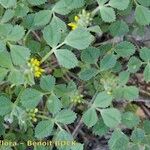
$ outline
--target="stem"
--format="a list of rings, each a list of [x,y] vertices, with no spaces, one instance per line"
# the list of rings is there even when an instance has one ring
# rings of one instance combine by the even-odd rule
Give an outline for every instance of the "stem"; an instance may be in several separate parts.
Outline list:
[[[24,87],[23,87],[20,92],[15,102],[14,101],[14,106],[18,105],[21,95],[25,89]]]
[[[139,5],[137,1],[135,0],[132,1],[137,5]]]
[[[28,31],[25,35],[25,36],[23,40],[24,46],[26,42],[28,36],[31,31],[31,29],[29,30]]]
[[[100,9],[99,5],[98,7],[93,10],[91,14],[91,15],[93,18]]]
[[[62,130],[64,129],[60,126],[60,123],[59,125],[56,121],[55,123],[61,131]]]
[[[36,117],[43,119],[51,120],[49,119],[52,119],[48,117],[43,115],[37,115]]]
[[[51,48],[53,49],[49,52],[42,58],[41,63],[43,63],[47,58],[48,60],[49,56],[51,56],[54,52],[55,50],[59,48],[65,44],[65,42],[63,42],[54,48]]]

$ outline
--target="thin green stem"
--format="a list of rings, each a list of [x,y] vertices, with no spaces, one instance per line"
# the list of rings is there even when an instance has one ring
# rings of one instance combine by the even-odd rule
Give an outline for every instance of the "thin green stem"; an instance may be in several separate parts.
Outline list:
[[[36,117],[38,118],[50,120],[51,118],[48,117],[43,115],[37,115]]]
[[[25,46],[26,42],[28,36],[32,30],[31,29],[29,30],[28,31],[25,35],[23,41],[23,42]]]
[[[91,14],[92,17],[94,17],[100,9],[99,5],[98,7],[93,10]]]
[[[55,122],[55,123],[61,131],[62,130],[64,129],[60,126],[60,124],[56,122]]]
[[[63,42],[56,47],[51,49],[50,53],[49,51],[42,59],[41,62],[42,63],[50,57],[48,56],[51,56],[54,52],[56,50],[65,44],[65,42]]]

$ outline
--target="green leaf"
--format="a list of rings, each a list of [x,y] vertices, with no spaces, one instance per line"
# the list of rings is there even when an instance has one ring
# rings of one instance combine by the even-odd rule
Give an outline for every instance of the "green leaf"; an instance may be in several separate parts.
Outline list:
[[[82,117],[83,122],[89,127],[89,128],[93,126],[97,123],[98,119],[96,111],[94,108],[91,108],[86,111],[84,113]]]
[[[0,112],[0,116],[3,116],[11,112],[13,106],[11,102],[7,97],[1,96],[0,97],[0,101],[1,107]]]
[[[54,123],[53,122],[49,120],[44,120],[46,121],[40,121],[35,128],[35,137],[39,139],[42,139],[50,135],[53,129],[54,125]]]
[[[57,122],[65,124],[70,124],[74,122],[76,118],[76,114],[72,111],[68,109],[69,110],[66,109],[65,111],[65,109],[61,111],[56,115],[55,119],[56,121]]]
[[[79,78],[82,80],[86,81],[91,79],[91,78],[96,76],[98,74],[98,70],[94,68],[91,68],[83,70],[79,73]]]
[[[54,46],[55,48],[60,41],[61,37],[61,32],[56,23],[55,22],[51,22],[49,25],[44,28],[43,32],[43,36],[48,45],[54,48]]]
[[[84,6],[85,3],[84,0],[62,0],[58,1],[55,5],[53,9],[53,11],[59,14],[65,15],[69,13],[74,9],[80,8],[80,7]]]
[[[115,55],[113,54],[107,54],[107,56],[106,54],[100,62],[100,67],[101,71],[105,71],[110,69],[114,67],[116,63],[116,59],[117,59]]]
[[[10,46],[11,52],[11,54],[12,60],[15,66],[16,65],[23,65],[27,64],[28,61],[30,56],[30,50],[27,48],[22,46],[16,45],[12,45]]]
[[[137,87],[133,86],[128,86],[124,88],[124,97],[127,101],[128,100],[132,101],[138,98],[139,96],[139,89]]]
[[[144,70],[144,79],[147,83],[148,82],[150,81],[150,64],[147,64]]]
[[[98,49],[94,47],[90,47],[82,51],[81,56],[82,61],[83,61],[88,64],[95,64],[97,61],[99,57],[100,53],[99,49]]]
[[[145,120],[144,123],[144,131],[147,133],[145,134],[149,134],[150,136],[150,120]]]
[[[8,76],[8,81],[13,84],[15,85],[19,85],[24,83],[24,76],[22,72],[18,70],[14,69],[13,69]]]
[[[50,19],[51,19],[51,15],[52,15],[50,10],[42,10],[40,11],[35,14],[34,21],[34,25],[37,26],[43,26],[49,23]]]
[[[109,1],[107,0],[97,0],[97,1],[99,5],[103,5],[107,2]]]
[[[7,38],[7,34],[8,36],[11,31],[13,27],[11,24],[0,24],[0,34],[1,38],[6,39]]]
[[[138,5],[135,10],[135,18],[138,24],[139,23],[141,25],[149,25],[150,23],[150,10],[147,8],[141,5]]]
[[[104,123],[104,122],[102,118],[100,118],[97,123],[96,123],[92,129],[93,133],[96,135],[102,136],[107,134],[106,133],[110,130],[109,129]]]
[[[18,3],[16,8],[15,11],[15,16],[19,17],[17,18],[22,18],[26,16],[29,11],[29,8],[27,4],[23,3]]]
[[[8,70],[4,68],[1,68],[0,66],[0,81],[3,81],[8,72]]]
[[[47,0],[27,0],[28,3],[34,6],[42,5],[43,4],[47,2]]]
[[[0,41],[0,53],[4,51],[6,51],[6,43],[4,41]]]
[[[86,49],[91,44],[94,39],[94,38],[89,32],[84,29],[80,28],[77,28],[77,29],[70,32],[66,38],[65,41],[66,44],[72,47],[80,50],[82,49]]]
[[[12,31],[8,34],[7,39],[9,41],[15,41],[16,42],[22,39],[25,33],[24,28],[22,26],[16,25],[12,28]]]
[[[128,0],[110,0],[109,3],[109,5],[117,9],[121,10],[125,10],[128,6],[130,1]]]
[[[111,35],[115,37],[116,36],[120,36],[125,35],[128,31],[129,33],[129,29],[127,24],[126,23],[126,22],[118,20],[118,21],[115,22],[111,24],[109,28]]]
[[[25,89],[21,95],[21,97],[20,97],[22,105],[26,108],[31,109],[35,108],[39,103],[40,102],[43,95],[42,93],[34,89],[28,88],[26,89]]]
[[[59,65],[61,65],[66,68],[70,69],[76,67],[78,65],[78,61],[75,55],[70,51],[66,49],[58,49],[60,50],[55,50],[54,52],[57,59],[59,63]]]
[[[126,112],[122,114],[122,123],[128,128],[132,128],[138,125],[140,121],[140,118],[131,112]]]
[[[132,141],[136,143],[137,143],[141,142],[144,138],[145,137],[145,133],[144,130],[143,130],[139,128],[135,128],[132,133],[131,138]]]
[[[101,17],[104,22],[108,22],[108,23],[112,22],[116,20],[116,17],[114,9],[109,7],[102,6],[101,5],[100,10]]]
[[[119,56],[125,58],[123,57],[128,57],[134,54],[135,50],[135,48],[133,44],[129,42],[125,41],[122,42],[116,45],[115,50],[115,51]]]
[[[111,105],[113,98],[111,95],[107,94],[107,92],[102,92],[98,94],[95,99],[94,104],[93,102],[94,107],[98,107],[105,108]]]
[[[0,0],[0,4],[5,8],[8,9],[6,8],[14,7],[16,4],[16,0]]]
[[[45,91],[52,91],[54,88],[56,79],[52,76],[50,75],[46,76],[42,76],[42,77],[40,81],[40,87]]]
[[[114,131],[108,143],[110,149],[113,150],[127,150],[128,148],[129,139],[128,138],[124,133],[119,130],[115,130],[117,131]]]
[[[121,73],[120,71],[119,78],[119,83],[120,85],[124,85],[128,82],[130,74],[130,73],[126,71],[122,71]]]
[[[150,6],[150,1],[148,0],[137,0],[141,5],[149,7],[147,6]]]
[[[15,13],[14,10],[10,9],[7,9],[4,14],[1,20],[1,23],[6,23],[7,22],[13,18]]]
[[[57,145],[56,145],[59,149],[60,150],[70,150],[70,148],[71,146],[69,145],[73,142],[74,144],[75,145],[76,145],[76,141],[75,144],[73,141],[74,141],[72,135],[66,131],[65,130],[61,130],[57,133],[56,134],[56,135],[54,139],[54,141],[68,141],[70,144],[69,144],[62,144],[60,148],[59,144]]]
[[[72,146],[71,150],[84,150],[84,144],[76,143],[76,144]]]
[[[140,56],[143,60],[147,62],[148,61],[150,60],[150,49],[145,47],[143,47],[140,51]]]
[[[111,128],[115,128],[117,126],[121,123],[121,114],[119,110],[114,108],[109,108],[101,110],[101,114],[105,124],[109,127]]]
[[[88,30],[91,32],[97,33],[98,35],[102,35],[102,31],[100,27],[97,25],[89,27],[88,26]]]
[[[143,63],[139,60],[141,59],[139,59],[134,56],[132,57],[131,57],[128,63],[128,68],[129,72],[133,73],[137,72],[140,68],[142,64]]]
[[[56,26],[57,30],[59,29],[62,33],[67,31],[67,27],[64,21],[59,18],[60,17],[54,16],[53,17],[53,18],[51,22],[51,24]],[[56,34],[56,33],[55,32],[55,34]],[[53,36],[54,36],[54,35],[53,34]]]
[[[2,51],[4,52],[0,52],[0,66],[6,68],[12,68],[13,65],[12,64],[10,54],[6,51]]]
[[[58,113],[61,109],[62,108],[62,104],[60,100],[59,100],[55,94],[50,94],[52,95],[48,98],[47,105],[48,110],[53,114],[54,114]]]

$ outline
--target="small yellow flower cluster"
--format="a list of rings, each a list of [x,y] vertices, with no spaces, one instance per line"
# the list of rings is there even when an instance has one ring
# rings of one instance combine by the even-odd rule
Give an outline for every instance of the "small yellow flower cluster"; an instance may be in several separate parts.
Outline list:
[[[31,59],[28,64],[29,68],[30,66],[33,72],[35,77],[39,78],[42,74],[44,71],[45,70],[40,67],[41,63],[40,61],[34,58],[31,58]]]
[[[69,23],[68,26],[70,26],[72,30],[74,30],[79,27],[87,27],[91,25],[93,19],[91,13],[90,13],[83,9],[79,14],[74,17],[74,22]]]
[[[83,99],[83,95],[81,94],[77,94],[72,98],[71,102],[75,104],[80,103],[78,104],[82,103]]]
[[[36,108],[34,109],[30,109],[26,110],[28,115],[29,119],[34,122],[37,122],[36,114],[38,113],[38,109]]]
[[[74,30],[78,27],[78,23],[79,17],[77,16],[74,17],[74,22],[69,23],[68,26],[70,26],[72,30]]]

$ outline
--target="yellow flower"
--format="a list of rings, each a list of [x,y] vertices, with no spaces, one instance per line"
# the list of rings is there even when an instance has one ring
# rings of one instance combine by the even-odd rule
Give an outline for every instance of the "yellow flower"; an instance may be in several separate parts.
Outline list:
[[[41,63],[40,61],[35,58],[31,58],[28,64],[32,71],[33,71],[34,75],[34,76],[39,78],[42,74],[44,71],[45,70],[40,67]]]
[[[78,23],[79,17],[77,16],[74,17],[74,22],[69,23],[68,26],[70,26],[72,30],[74,30],[78,27]]]

